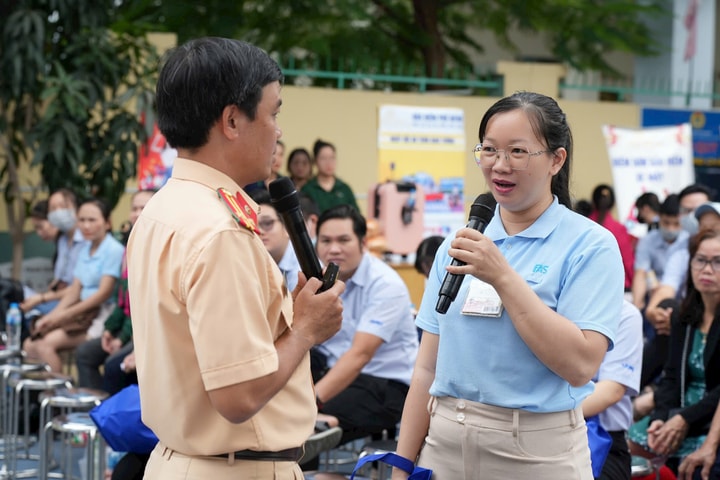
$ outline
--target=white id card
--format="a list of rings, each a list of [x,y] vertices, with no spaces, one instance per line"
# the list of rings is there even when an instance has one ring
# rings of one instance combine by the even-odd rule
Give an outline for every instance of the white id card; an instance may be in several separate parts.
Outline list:
[[[499,296],[495,290],[491,285],[476,278],[473,278],[467,291],[467,295],[461,311],[464,314],[477,316],[494,317],[500,317],[503,309],[502,302]]]

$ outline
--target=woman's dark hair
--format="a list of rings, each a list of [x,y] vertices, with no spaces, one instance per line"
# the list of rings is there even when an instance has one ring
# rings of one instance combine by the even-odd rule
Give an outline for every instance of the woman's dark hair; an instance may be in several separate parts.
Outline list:
[[[479,142],[483,142],[489,120],[497,114],[504,113],[520,109],[528,115],[534,132],[538,138],[543,139],[547,146],[547,149],[553,152],[562,146],[567,152],[567,157],[560,171],[551,179],[551,192],[558,197],[559,202],[572,210],[572,202],[569,190],[570,171],[573,149],[572,134],[565,115],[555,100],[550,97],[537,93],[522,91],[501,99],[488,109],[481,121],[479,128]]]
[[[337,205],[326,210],[321,214],[318,220],[316,229],[318,236],[322,225],[327,221],[333,219],[350,219],[352,222],[354,232],[361,244],[366,236],[367,232],[367,226],[365,218],[352,206],[348,205]]]
[[[660,202],[658,197],[655,193],[651,192],[645,192],[636,199],[635,205],[638,210],[642,208],[647,205],[655,212],[659,212],[660,208]]]
[[[254,189],[248,192],[248,196],[258,205],[268,205],[272,206],[271,198],[269,192],[265,189],[260,188],[258,189]]]
[[[196,150],[207,143],[211,127],[220,117],[227,105],[236,105],[251,121],[255,118],[257,107],[262,98],[264,87],[276,81],[283,82],[283,76],[279,65],[260,48],[238,40],[211,37],[192,40],[171,50],[166,56],[159,77],[156,89],[156,102],[159,128],[172,147]]]
[[[575,202],[574,209],[575,212],[587,217],[591,215],[593,208],[591,202],[585,199],[580,199]]]
[[[598,216],[596,222],[602,225],[606,217],[615,204],[615,197],[613,189],[609,185],[601,184],[596,186],[592,194],[592,203],[593,209],[597,212]]]
[[[71,204],[76,211],[79,207],[77,195],[71,190],[67,188],[61,188],[52,192],[48,198],[49,202],[49,198],[56,194],[61,195],[67,203]]]
[[[314,163],[321,149],[327,147],[331,148],[335,153],[337,151],[336,150],[335,146],[331,143],[324,141],[320,139],[317,139],[314,144],[313,147],[313,160],[312,160]]]
[[[703,229],[695,235],[690,238],[689,245],[689,249],[690,261],[688,262],[687,277],[686,294],[681,306],[680,313],[680,322],[695,327],[699,326],[702,322],[704,311],[704,306],[701,295],[694,284],[692,276],[693,271],[689,265],[696,254],[702,242],[720,237],[720,233],[712,229]],[[720,314],[720,304],[715,311],[716,320]]]
[[[30,215],[31,218],[39,220],[47,220],[48,208],[48,200],[40,200],[34,204],[31,210]]]
[[[436,252],[444,240],[444,237],[435,235],[437,236],[430,236],[423,239],[418,246],[416,250],[416,256],[414,266],[417,271],[424,276],[426,275],[426,268],[428,271],[435,258]]]

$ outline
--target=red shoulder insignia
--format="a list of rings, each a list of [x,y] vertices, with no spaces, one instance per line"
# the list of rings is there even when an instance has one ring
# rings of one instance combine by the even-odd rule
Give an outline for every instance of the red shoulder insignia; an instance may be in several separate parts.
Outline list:
[[[224,188],[218,188],[217,191],[218,197],[223,201],[230,211],[233,217],[238,224],[257,234],[260,234],[257,225],[257,215],[240,193],[233,195]]]

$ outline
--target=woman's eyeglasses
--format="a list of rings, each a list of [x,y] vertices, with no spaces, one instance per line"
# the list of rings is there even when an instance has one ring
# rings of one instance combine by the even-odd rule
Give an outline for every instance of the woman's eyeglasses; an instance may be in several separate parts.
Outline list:
[[[702,271],[708,265],[710,265],[712,270],[716,273],[720,272],[720,257],[707,258],[700,256],[694,256],[690,262],[690,266],[692,270],[698,271]]]
[[[537,156],[546,153],[550,153],[552,150],[543,150],[535,152],[530,152],[526,147],[509,145],[506,149],[498,149],[492,145],[482,144],[477,144],[473,150],[475,159],[478,166],[488,169],[494,166],[501,152],[505,155],[505,159],[513,170],[524,170],[528,168],[530,157]]]

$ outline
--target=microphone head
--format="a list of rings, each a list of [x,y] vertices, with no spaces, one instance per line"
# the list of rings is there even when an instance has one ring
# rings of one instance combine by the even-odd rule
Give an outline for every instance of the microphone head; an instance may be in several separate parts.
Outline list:
[[[495,211],[496,203],[494,196],[490,193],[483,193],[476,198],[471,206],[469,216],[471,218],[475,217],[481,219],[485,224],[489,223],[493,216]]]
[[[279,213],[285,213],[295,208],[299,208],[299,200],[294,183],[292,181],[289,177],[281,177],[269,183],[268,188],[271,199],[271,203],[273,207]]]

